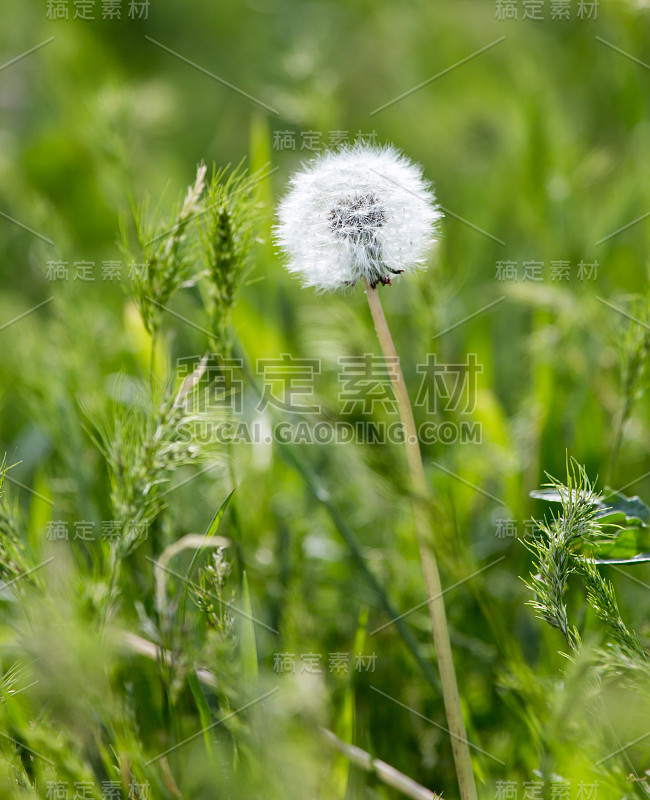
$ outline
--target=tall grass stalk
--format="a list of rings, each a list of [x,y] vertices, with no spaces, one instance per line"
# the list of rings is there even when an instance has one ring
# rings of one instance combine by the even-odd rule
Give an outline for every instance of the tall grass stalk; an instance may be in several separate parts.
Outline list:
[[[399,360],[377,290],[365,279],[366,293],[375,328],[384,357],[396,365],[391,377],[401,420],[404,428],[405,446],[413,493],[413,511],[428,600],[428,605],[442,688],[443,697],[461,796],[462,800],[476,800],[477,795],[453,660],[439,571],[433,546],[428,491],[413,412],[401,369]]]

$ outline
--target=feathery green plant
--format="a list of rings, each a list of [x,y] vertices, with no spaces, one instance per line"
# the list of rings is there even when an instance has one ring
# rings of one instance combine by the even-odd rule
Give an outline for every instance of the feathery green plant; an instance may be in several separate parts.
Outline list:
[[[585,556],[575,559],[574,569],[586,588],[588,601],[601,621],[605,623],[614,642],[622,652],[637,661],[647,662],[647,655],[636,633],[628,629],[622,619],[615,593],[613,584],[601,575],[593,558]]]
[[[207,185],[205,193],[205,212],[199,221],[200,241],[207,279],[206,306],[214,339],[212,343],[213,349],[228,355],[232,342],[230,327],[231,313],[247,267],[249,263],[250,252],[255,242],[258,224],[257,203],[259,176],[248,174],[240,165],[233,170],[214,168],[212,176]]]
[[[562,633],[572,649],[578,646],[580,639],[577,629],[568,623],[567,610],[563,598],[570,575],[574,568],[576,550],[587,540],[592,540],[601,535],[594,507],[598,499],[582,467],[572,462],[568,465],[566,485],[548,475],[551,484],[557,490],[563,507],[557,514],[553,513],[550,521],[537,522],[542,535],[524,543],[535,557],[536,572],[526,584],[534,594],[534,599],[529,602],[539,616]]]
[[[591,483],[583,466],[572,460],[567,465],[567,477],[566,484],[550,476],[548,485],[557,492],[562,510],[551,515],[551,519],[537,522],[540,533],[530,540],[524,542],[535,558],[534,570],[526,584],[535,596],[529,603],[540,617],[563,634],[572,652],[581,647],[581,637],[577,627],[569,622],[564,597],[571,575],[580,578],[586,590],[587,600],[600,620],[606,624],[608,633],[621,654],[637,662],[647,663],[647,655],[636,634],[628,629],[621,616],[612,583],[600,574],[593,552],[613,535],[602,521],[602,499]]]
[[[131,293],[147,330],[154,339],[160,326],[162,312],[178,289],[192,277],[198,254],[195,230],[197,219],[203,208],[202,201],[205,185],[206,166],[201,163],[198,167],[194,184],[189,187],[184,197],[169,214],[161,214],[159,208],[152,215],[149,199],[133,209],[133,217],[136,228],[138,247],[132,245],[125,219],[121,219],[121,238],[122,250],[130,260]]]
[[[226,559],[223,547],[219,547],[210,560],[200,571],[199,583],[195,590],[195,599],[197,606],[204,616],[209,627],[213,628],[225,635],[231,635],[234,627],[234,618],[229,609],[233,596],[228,600],[224,598],[226,581],[231,571],[232,564]]]
[[[13,580],[25,573],[29,568],[18,525],[15,516],[15,511],[10,508],[4,486],[7,472],[9,468],[6,464],[6,459],[0,465],[0,577],[4,580]]]
[[[147,525],[154,521],[164,507],[163,491],[168,484],[174,472],[181,467],[198,463],[209,455],[209,448],[200,444],[196,435],[201,425],[215,420],[209,403],[199,402],[199,396],[205,390],[200,386],[206,363],[204,358],[192,374],[186,377],[177,393],[162,389],[162,398],[157,401],[147,398],[144,393],[127,407],[117,405],[112,423],[98,425],[95,440],[106,458],[111,489],[111,504],[117,521],[121,523],[120,553],[125,556],[139,541],[138,527]]]

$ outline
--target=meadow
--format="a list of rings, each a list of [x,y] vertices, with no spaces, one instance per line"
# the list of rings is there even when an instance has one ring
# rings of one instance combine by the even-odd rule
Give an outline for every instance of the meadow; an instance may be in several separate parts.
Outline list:
[[[0,37],[0,800],[279,798],[548,800],[619,800],[650,795],[650,535],[650,438],[647,361],[650,350],[650,21],[644,0],[496,0],[393,4],[363,0],[189,0],[181,5],[165,0],[3,0]],[[277,233],[279,203],[306,162],[357,143],[398,148],[431,181],[441,217],[426,268],[371,286],[321,293],[291,276]],[[442,588],[428,604],[444,603],[475,794],[459,778],[429,611],[418,536],[424,523],[423,553],[435,552]],[[397,374],[376,336],[367,294],[381,298],[411,403],[425,479],[413,481],[414,448],[405,447]]]

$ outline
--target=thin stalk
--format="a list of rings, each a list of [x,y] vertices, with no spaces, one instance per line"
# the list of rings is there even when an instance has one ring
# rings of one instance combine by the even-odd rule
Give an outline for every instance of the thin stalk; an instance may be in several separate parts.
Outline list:
[[[106,599],[101,612],[100,626],[103,631],[108,621],[113,610],[113,604],[118,592],[118,579],[121,562],[117,549],[117,544],[111,544],[110,549],[107,586]]]
[[[154,326],[151,336],[150,366],[149,375],[150,382],[150,386],[152,393],[154,388],[155,366],[156,349],[157,341],[157,328]]]
[[[442,800],[441,796],[416,782],[385,762],[375,758],[369,753],[356,746],[348,744],[338,737],[330,730],[322,728],[320,730],[325,740],[335,749],[344,755],[354,765],[372,774],[379,780],[413,800]]]
[[[242,528],[240,522],[239,508],[235,491],[237,487],[233,441],[229,439],[227,443],[228,471],[230,482],[231,499],[229,505],[231,523],[235,534],[234,541],[239,577],[241,582],[245,568]],[[224,360],[232,357],[232,339],[228,331],[227,342],[220,348],[218,343],[220,338],[215,332],[210,344],[213,352],[217,357],[217,364],[224,381],[224,387],[226,395],[233,389],[230,384],[231,376],[225,369]]]
[[[409,397],[404,380],[399,360],[377,291],[365,280],[366,294],[379,342],[385,358],[395,365],[391,378],[404,431],[406,453],[413,491],[413,510],[416,530],[426,588],[434,642],[440,674],[443,698],[450,735],[457,776],[462,800],[476,800],[477,795],[455,673],[439,571],[432,543],[432,531],[427,497],[428,491],[415,422]]]
[[[624,405],[621,410],[617,424],[607,472],[607,482],[613,485],[617,462],[622,442],[624,430],[632,409],[633,401],[626,386]]]

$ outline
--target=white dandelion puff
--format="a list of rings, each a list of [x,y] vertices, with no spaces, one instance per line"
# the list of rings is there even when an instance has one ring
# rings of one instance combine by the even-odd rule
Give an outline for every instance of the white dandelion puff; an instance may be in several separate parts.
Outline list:
[[[357,144],[337,152],[329,152],[307,165],[291,179],[289,190],[279,205],[278,222],[274,230],[276,241],[288,257],[287,270],[300,276],[304,284],[324,291],[341,289],[362,279],[366,286],[366,296],[384,358],[394,364],[391,379],[402,425],[412,492],[414,518],[431,616],[433,637],[461,797],[465,800],[475,800],[477,796],[452,653],[442,592],[433,593],[441,584],[435,552],[431,546],[432,534],[428,498],[429,490],[420,449],[419,435],[397,353],[376,287],[380,284],[390,284],[392,275],[413,270],[424,265],[428,251],[436,241],[437,225],[441,215],[430,186],[423,177],[421,169],[393,148]]]
[[[374,287],[379,283],[390,284],[392,275],[408,272],[424,266],[430,249],[437,240],[437,223],[442,216],[429,183],[423,177],[421,168],[392,147],[376,147],[358,143],[335,152],[328,152],[314,160],[291,178],[289,188],[278,208],[278,223],[274,229],[276,242],[286,254],[288,271],[301,277],[304,285],[327,291],[342,289],[364,278]]]

